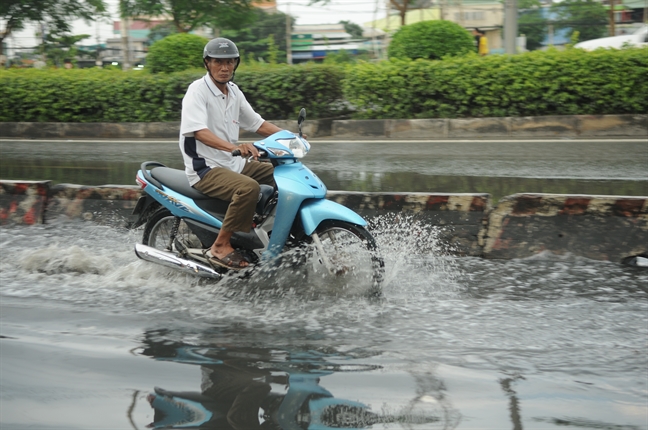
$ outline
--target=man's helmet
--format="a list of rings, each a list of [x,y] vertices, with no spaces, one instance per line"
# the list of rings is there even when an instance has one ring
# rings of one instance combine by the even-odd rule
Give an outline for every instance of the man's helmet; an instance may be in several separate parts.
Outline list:
[[[220,37],[210,40],[205,46],[203,52],[203,59],[206,61],[207,57],[214,58],[221,58],[225,59],[234,58],[237,60],[234,69],[235,72],[240,62],[240,55],[237,46],[231,40]]]

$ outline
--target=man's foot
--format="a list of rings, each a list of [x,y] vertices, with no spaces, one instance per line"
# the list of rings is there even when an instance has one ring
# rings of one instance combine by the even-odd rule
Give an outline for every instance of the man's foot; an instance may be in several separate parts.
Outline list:
[[[206,251],[205,256],[209,259],[210,263],[232,270],[240,270],[246,268],[249,264],[242,255],[235,251],[233,251],[222,257],[217,257],[212,251]]]

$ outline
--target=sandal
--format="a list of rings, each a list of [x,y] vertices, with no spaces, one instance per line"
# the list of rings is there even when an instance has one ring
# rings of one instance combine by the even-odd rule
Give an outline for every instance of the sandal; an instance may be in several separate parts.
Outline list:
[[[244,266],[240,264],[247,261],[242,255],[235,251],[230,253],[224,257],[219,259],[211,254],[210,250],[206,250],[204,253],[205,256],[211,264],[217,265],[227,269],[234,270],[241,270],[247,268],[249,264]]]

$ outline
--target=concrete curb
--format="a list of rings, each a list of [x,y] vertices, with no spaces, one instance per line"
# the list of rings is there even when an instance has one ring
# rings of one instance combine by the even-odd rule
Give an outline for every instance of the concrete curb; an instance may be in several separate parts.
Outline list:
[[[45,222],[44,216],[49,194],[50,181],[10,181],[0,180],[0,225],[4,225],[13,223],[29,225],[37,224],[41,224]]]
[[[329,191],[326,197],[352,209],[369,221],[390,213],[412,215],[414,220],[420,221],[426,225],[439,228],[439,239],[445,244],[448,251],[455,255],[468,256],[481,256],[483,252],[483,241],[479,238],[484,235],[488,214],[491,209],[490,194],[482,194],[460,193],[454,194],[432,193],[374,193],[335,191]]]
[[[568,253],[597,260],[620,261],[627,257],[648,252],[648,197],[603,196],[547,194],[516,194],[500,199],[497,206],[490,214],[483,253],[486,258],[504,259],[529,257],[544,251],[560,254]]]
[[[330,191],[327,197],[354,210],[371,222],[379,216],[389,214],[406,215],[438,229],[439,237],[451,255],[476,256],[495,259],[527,258],[547,250],[556,254],[571,254],[597,260],[620,262],[625,258],[648,253],[648,197],[539,194],[517,194],[500,199],[497,206],[492,208],[489,194],[397,193],[375,193]],[[137,186],[113,186],[91,187],[67,184],[51,186],[49,181],[25,181],[21,182],[0,180],[0,225],[46,223],[61,220],[81,220],[127,228],[133,220],[131,213],[142,193]]]
[[[488,138],[501,139],[524,138],[593,138],[597,137],[616,138],[648,138],[648,115],[644,114],[634,115],[591,115],[523,117],[449,119],[357,120],[306,120],[303,131],[311,138],[362,139],[372,138],[379,139],[481,139]],[[120,139],[155,138],[174,139],[178,138],[179,122],[151,123],[60,123],[0,122],[0,138],[109,138]],[[296,121],[278,120],[273,122],[280,127],[296,131],[297,127]],[[249,139],[259,137],[254,133],[242,132],[240,138]]]

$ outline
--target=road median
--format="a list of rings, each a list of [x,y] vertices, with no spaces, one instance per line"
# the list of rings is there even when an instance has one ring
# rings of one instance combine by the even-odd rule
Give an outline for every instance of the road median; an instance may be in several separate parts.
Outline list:
[[[402,215],[433,228],[449,254],[497,259],[527,258],[547,251],[556,254],[568,254],[597,260],[619,262],[636,255],[648,255],[648,197],[542,194],[517,194],[500,199],[497,205],[492,207],[490,194],[454,193],[394,193],[329,191],[327,197],[357,212],[371,222],[385,215]],[[142,192],[138,187],[109,185],[96,187],[70,184],[51,185],[49,181],[12,181],[0,180],[0,226],[27,225],[74,221],[88,222],[126,228],[135,220],[131,214]]]
[[[310,138],[327,138],[352,140],[389,139],[399,140],[418,139],[432,140],[443,139],[500,139],[613,138],[648,138],[648,114],[631,115],[585,115],[563,116],[439,119],[313,120],[304,122],[304,131]],[[179,122],[145,123],[49,123],[27,122],[0,122],[0,138],[79,139],[83,138],[112,139],[149,139],[153,138],[178,139]],[[278,120],[273,122],[284,129],[297,130],[296,121]],[[241,138],[247,139],[259,137],[254,133],[242,132]]]

